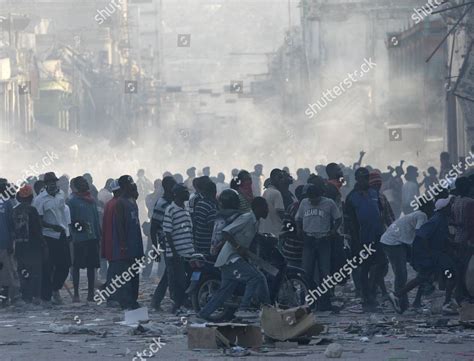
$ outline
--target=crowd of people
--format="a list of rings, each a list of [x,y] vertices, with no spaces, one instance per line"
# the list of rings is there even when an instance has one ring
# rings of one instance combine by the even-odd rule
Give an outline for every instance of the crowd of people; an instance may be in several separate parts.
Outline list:
[[[19,189],[1,177],[0,183],[0,294],[2,305],[30,303],[41,305],[62,304],[61,289],[71,293],[73,302],[80,302],[80,269],[86,269],[88,287],[87,301],[94,302],[96,293],[114,284],[113,292],[107,292],[107,306],[134,309],[140,307],[138,300],[140,277],[149,277],[155,260],[166,266],[151,300],[151,306],[159,311],[168,290],[173,303],[172,313],[186,312],[190,305],[186,290],[190,281],[189,256],[198,253],[213,259],[221,274],[221,286],[197,315],[205,320],[230,297],[240,283],[246,286],[239,308],[240,313],[253,312],[255,305],[270,303],[269,290],[264,272],[249,257],[249,248],[258,234],[271,234],[278,238],[278,246],[289,265],[303,268],[308,289],[321,289],[324,280],[368,246],[375,251],[354,268],[351,275],[356,296],[361,298],[363,311],[376,312],[381,301],[388,300],[397,312],[402,313],[410,307],[408,293],[418,288],[412,307],[421,307],[423,298],[437,287],[445,291],[444,312],[455,313],[460,302],[472,300],[465,273],[474,250],[474,175],[469,175],[466,163],[460,162],[460,171],[453,172],[449,154],[442,152],[440,169],[429,167],[422,180],[415,166],[404,167],[404,161],[384,172],[362,164],[365,153],[361,151],[359,160],[351,166],[334,163],[316,166],[313,173],[307,168],[298,169],[294,179],[288,168],[273,169],[265,179],[262,164],[257,164],[252,172],[233,168],[231,182],[226,184],[224,172],[212,177],[210,167],[204,167],[199,177],[194,166],[187,170],[186,177],[168,172],[153,182],[146,177],[144,170],[139,170],[135,179],[129,175],[108,179],[99,192],[90,174],[70,178],[66,175],[59,177],[53,172],[30,178]],[[331,301],[335,292],[327,289],[311,306],[318,311],[336,310]],[[393,292],[387,290],[384,283],[390,265],[394,275]],[[134,267],[146,254],[154,254],[151,262]],[[416,271],[416,277],[408,281],[408,264]],[[73,294],[67,288],[67,276],[72,278]],[[105,283],[96,289],[97,277],[102,277]],[[117,280],[126,273],[130,277],[123,282]],[[341,279],[333,284],[342,285],[348,279]]]

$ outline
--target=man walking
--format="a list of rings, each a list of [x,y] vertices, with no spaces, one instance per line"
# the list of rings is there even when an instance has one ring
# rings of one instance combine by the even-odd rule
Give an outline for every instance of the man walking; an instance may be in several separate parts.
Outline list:
[[[182,184],[176,184],[173,188],[173,201],[166,209],[163,224],[163,229],[166,239],[166,263],[170,292],[174,298],[174,305],[171,313],[177,313],[184,304],[186,297],[185,291],[187,287],[186,266],[186,262],[183,257],[194,253],[193,238],[193,227],[190,213],[185,207],[185,202],[189,200],[189,190]]]
[[[323,196],[324,192],[324,184],[322,179],[318,177],[319,181],[317,185],[308,185],[305,192],[307,197],[301,203],[296,216],[297,227],[300,237],[304,240],[303,245],[303,264],[309,284],[315,289],[319,284],[322,288],[323,280],[330,274],[331,268],[330,260],[331,258],[331,244],[342,221],[342,216],[334,201]],[[325,311],[332,309],[330,302],[329,291],[325,285],[324,295],[318,301],[318,310]]]
[[[163,196],[159,198],[154,208],[151,220],[151,228],[150,233],[153,245],[157,248],[158,244],[162,250],[166,248],[166,241],[163,229],[163,225],[166,208],[173,202],[173,188],[176,184],[175,178],[168,176],[163,178],[162,184],[164,192]],[[164,298],[169,285],[168,282],[168,271],[165,265],[164,272],[156,289],[152,298],[151,306],[157,311],[161,310],[161,303]],[[165,263],[165,258],[161,259],[161,256],[159,261]]]
[[[67,278],[71,264],[71,258],[69,244],[68,240],[69,236],[70,212],[68,207],[65,203],[64,193],[57,186],[58,179],[54,172],[47,172],[44,177],[45,189],[33,200],[33,205],[37,210],[42,220],[43,234],[47,247],[49,256],[43,274],[43,286],[42,299],[48,301],[53,297],[53,302],[59,305],[63,303],[59,292]]]
[[[134,309],[139,308],[138,300],[139,286],[139,276],[141,271],[140,267],[132,267],[144,254],[142,236],[139,218],[139,212],[137,203],[138,193],[136,185],[133,181],[132,177],[128,175],[124,175],[119,178],[118,182],[121,190],[121,194],[115,206],[114,225],[113,241],[114,243],[113,248],[115,261],[111,262],[116,274],[122,274],[128,271],[134,275],[130,281],[124,283],[117,291],[117,299],[123,309]]]

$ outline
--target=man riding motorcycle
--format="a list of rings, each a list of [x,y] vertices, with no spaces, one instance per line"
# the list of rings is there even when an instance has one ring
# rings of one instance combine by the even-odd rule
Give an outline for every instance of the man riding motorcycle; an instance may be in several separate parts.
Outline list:
[[[198,313],[197,317],[208,320],[212,313],[224,304],[233,294],[239,283],[245,283],[245,291],[238,311],[235,317],[245,317],[255,315],[249,311],[252,298],[256,296],[260,303],[266,304],[270,303],[269,291],[266,278],[257,268],[249,263],[246,258],[249,248],[254,238],[257,233],[259,220],[268,216],[268,206],[265,199],[261,197],[256,197],[252,202],[252,211],[241,215],[228,225],[222,229],[222,239],[225,243],[220,251],[214,266],[220,268],[221,272],[221,281],[220,288],[202,310]]]

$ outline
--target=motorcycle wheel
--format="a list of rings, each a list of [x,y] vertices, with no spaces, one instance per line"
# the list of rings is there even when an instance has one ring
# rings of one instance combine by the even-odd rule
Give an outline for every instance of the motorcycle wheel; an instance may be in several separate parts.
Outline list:
[[[191,299],[194,310],[198,312],[208,303],[212,296],[220,287],[221,279],[211,278],[204,278],[200,283],[195,292],[193,292]],[[209,318],[210,321],[215,322],[219,322],[223,320],[230,319],[232,318],[236,309],[224,305],[224,306],[216,310]]]
[[[306,282],[303,278],[298,275],[291,275],[284,280],[281,285],[276,298],[276,302],[281,306],[292,307],[302,306],[306,304],[305,298],[308,293],[308,287]]]

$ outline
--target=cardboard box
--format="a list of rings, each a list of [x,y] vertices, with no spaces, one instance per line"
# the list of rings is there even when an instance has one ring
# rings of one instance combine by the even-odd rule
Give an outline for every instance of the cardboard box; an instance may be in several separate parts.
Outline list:
[[[259,326],[253,325],[230,323],[209,323],[205,324],[191,324],[187,327],[188,341],[188,349],[218,349],[222,345],[229,347],[237,345],[242,347],[251,348],[257,348],[261,346],[263,342],[263,337],[261,329]]]
[[[462,303],[460,309],[459,308],[460,320],[462,322],[468,322],[473,323],[474,321],[474,304],[466,303]]]
[[[262,313],[261,322],[263,331],[265,335],[273,339],[283,341],[304,337],[310,337],[318,335],[325,329],[324,325],[317,323],[313,315],[310,311],[308,307],[297,307],[285,310],[282,310],[274,307],[264,306]]]

